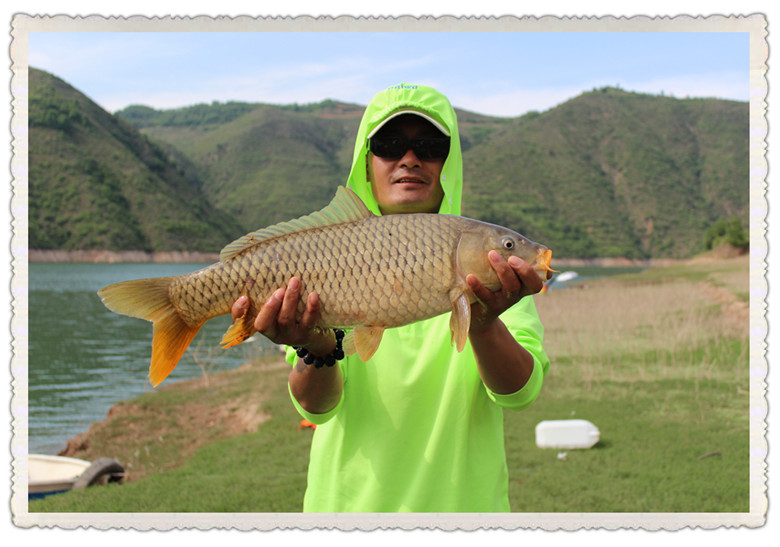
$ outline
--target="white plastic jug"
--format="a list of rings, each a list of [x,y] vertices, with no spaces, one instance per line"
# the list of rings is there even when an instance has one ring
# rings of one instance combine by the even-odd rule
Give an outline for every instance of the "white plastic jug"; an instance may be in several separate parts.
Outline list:
[[[578,419],[570,420],[549,420],[540,422],[535,429],[537,446],[541,448],[572,449],[584,449],[591,448],[599,441],[600,433],[597,427],[589,421]]]

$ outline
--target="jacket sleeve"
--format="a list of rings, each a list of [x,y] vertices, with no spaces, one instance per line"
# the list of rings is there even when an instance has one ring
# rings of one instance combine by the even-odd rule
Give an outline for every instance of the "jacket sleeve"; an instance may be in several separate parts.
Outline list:
[[[502,407],[512,410],[522,410],[534,402],[540,393],[544,377],[549,369],[550,362],[543,348],[543,338],[544,330],[532,297],[527,297],[501,315],[501,319],[519,344],[529,352],[533,358],[534,366],[531,376],[524,386],[516,392],[511,394],[497,394],[486,388],[489,398]]]

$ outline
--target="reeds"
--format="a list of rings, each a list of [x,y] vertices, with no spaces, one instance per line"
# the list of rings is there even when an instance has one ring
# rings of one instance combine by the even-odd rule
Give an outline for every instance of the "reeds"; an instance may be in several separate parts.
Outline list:
[[[748,365],[748,324],[747,306],[739,297],[747,271],[717,271],[702,280],[681,276],[665,280],[634,278],[627,282],[616,278],[591,283],[585,288],[552,290],[536,298],[536,305],[545,328],[545,348],[553,364],[551,375],[556,377],[556,385],[590,389],[604,381],[629,382],[663,379],[692,379],[737,381],[746,389]]]

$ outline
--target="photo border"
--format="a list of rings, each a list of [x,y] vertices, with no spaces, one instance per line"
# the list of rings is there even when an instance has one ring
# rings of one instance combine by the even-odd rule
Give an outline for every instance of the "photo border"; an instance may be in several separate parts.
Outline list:
[[[354,17],[350,16],[238,17],[186,16],[148,17],[142,15],[125,17],[15,14],[11,34],[12,151],[11,168],[13,193],[11,200],[12,226],[11,330],[13,354],[11,359],[12,473],[11,507],[14,524],[22,528],[37,527],[156,530],[191,529],[236,529],[240,530],[311,529],[370,530],[382,528],[461,530],[496,529],[542,529],[547,530],[612,529],[678,530],[683,528],[758,527],[766,523],[768,506],[767,483],[767,340],[766,300],[767,292],[767,146],[767,16],[756,13],[748,15],[593,17],[526,16],[483,16],[477,17],[431,16]],[[750,511],[746,513],[522,513],[493,514],[399,514],[151,513],[29,513],[27,509],[27,395],[28,333],[27,329],[28,229],[27,163],[28,35],[32,32],[669,32],[750,32],[750,491]]]

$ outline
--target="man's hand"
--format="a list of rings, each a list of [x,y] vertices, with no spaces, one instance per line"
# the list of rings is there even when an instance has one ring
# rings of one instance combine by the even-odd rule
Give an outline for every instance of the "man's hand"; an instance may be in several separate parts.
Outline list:
[[[299,321],[296,317],[301,285],[299,278],[293,277],[288,283],[287,287],[276,290],[262,306],[254,320],[254,328],[275,343],[306,348],[315,355],[324,356],[334,352],[336,345],[335,335],[332,330],[320,328],[316,326],[320,316],[320,301],[316,292],[309,293],[304,312]],[[313,366],[306,366],[299,357],[298,364],[290,372],[288,378],[291,393],[305,410],[314,414],[326,413],[335,407],[340,400],[343,391],[341,370],[339,366],[317,368]],[[249,309],[249,300],[245,295],[238,298],[231,308],[233,320],[243,317]]]
[[[317,292],[310,293],[307,297],[305,310],[299,321],[296,317],[298,302],[302,285],[297,277],[292,277],[288,283],[287,287],[276,290],[261,307],[254,321],[254,328],[275,343],[306,348],[315,355],[327,355],[335,349],[335,338],[332,331],[322,329],[316,326],[320,316],[320,302]],[[246,314],[249,307],[249,299],[245,296],[240,296],[230,309],[234,321]]]
[[[543,282],[535,270],[526,262],[513,256],[506,260],[496,251],[489,251],[488,258],[502,285],[498,291],[493,292],[488,289],[471,273],[465,280],[479,301],[472,305],[472,316],[470,332],[478,332],[484,330],[505,311],[525,297],[540,292],[543,286]]]
[[[544,284],[534,269],[526,262],[516,257],[510,257],[508,261],[492,250],[487,256],[503,287],[494,293],[488,289],[473,275],[467,276],[467,283],[478,299],[471,307],[471,322],[469,336],[477,361],[479,373],[486,386],[495,393],[502,394],[514,393],[524,386],[533,372],[534,362],[530,353],[517,342],[499,318],[500,314],[525,297],[539,292]]]

